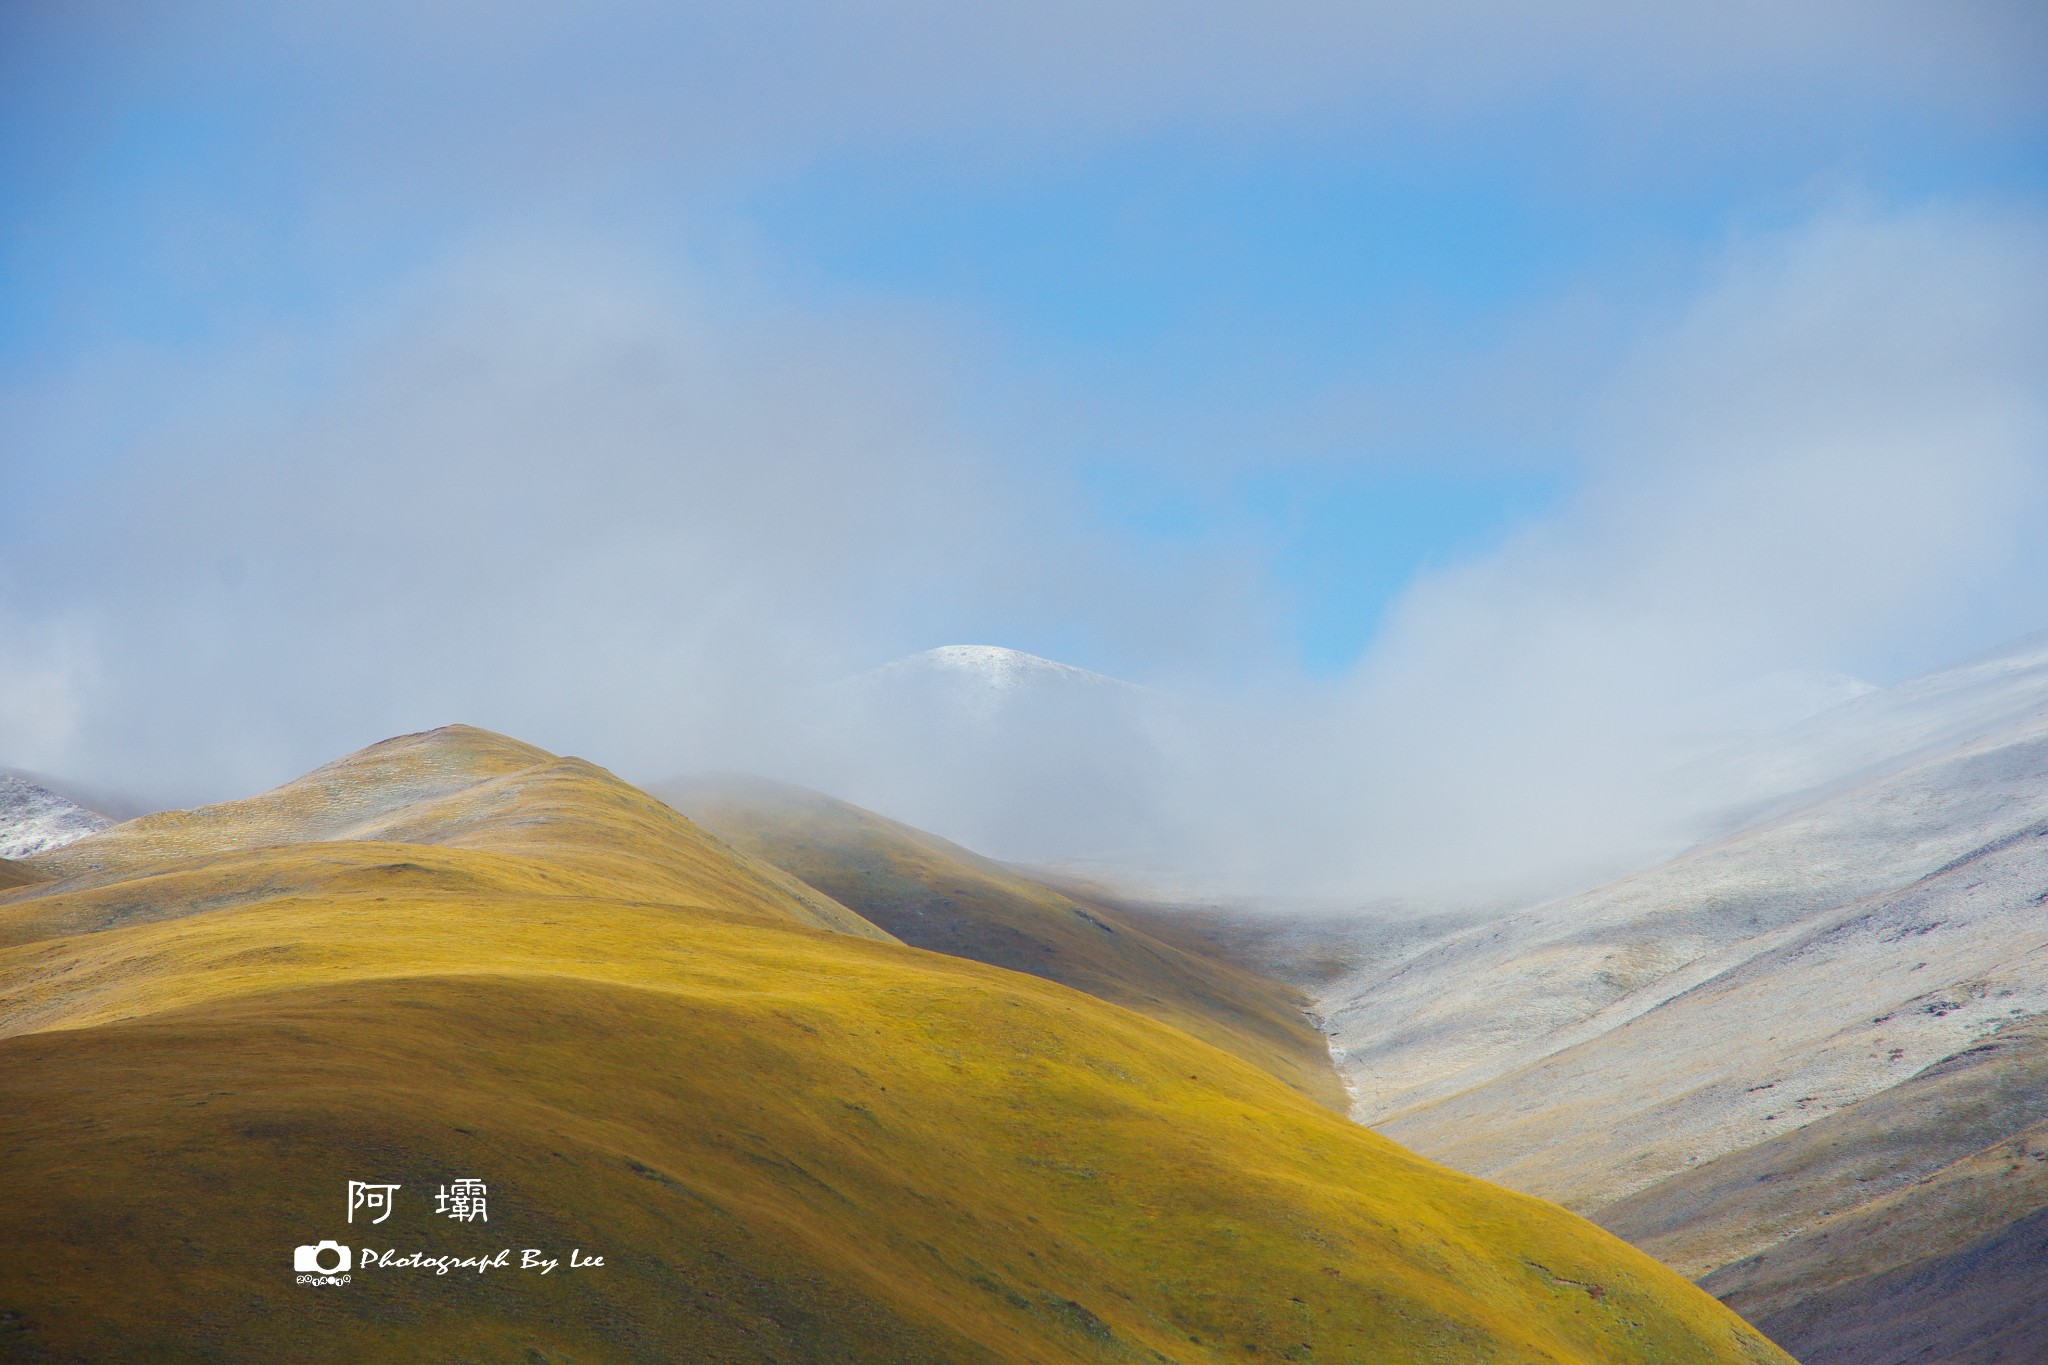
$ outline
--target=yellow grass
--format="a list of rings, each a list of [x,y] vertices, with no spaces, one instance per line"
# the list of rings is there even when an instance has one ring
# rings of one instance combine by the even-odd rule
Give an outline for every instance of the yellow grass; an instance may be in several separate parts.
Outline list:
[[[298,839],[282,815],[267,826],[268,847],[235,851],[193,819],[166,850],[74,845],[52,870],[73,877],[0,896],[15,945],[0,951],[0,1239],[0,1351],[62,1359],[673,1361],[1786,1361],[1718,1303],[1671,1272],[1564,1210],[1445,1171],[1341,1119],[1244,1061],[1168,1026],[1057,984],[816,924],[820,911],[703,835],[668,827],[601,771],[539,757],[528,770],[544,799],[529,813],[515,791],[460,838],[415,822],[402,844],[378,815],[370,844]],[[291,1247],[320,1239],[459,1254],[528,1247],[603,1255],[604,1266],[548,1274],[367,1271],[339,1289],[294,1284]],[[375,1231],[343,1221],[345,1180],[400,1182],[400,1211]],[[489,1183],[491,1222],[459,1225],[432,1215],[433,1189],[463,1175]]]
[[[717,779],[663,786],[659,793],[742,849],[789,872],[908,943],[1046,978],[1149,1015],[1250,1061],[1331,1108],[1348,1110],[1348,1098],[1329,1058],[1327,1040],[1303,1016],[1307,1001],[1298,991],[1219,958],[1169,941],[1108,904],[1089,904],[938,837],[815,792],[756,779]]]

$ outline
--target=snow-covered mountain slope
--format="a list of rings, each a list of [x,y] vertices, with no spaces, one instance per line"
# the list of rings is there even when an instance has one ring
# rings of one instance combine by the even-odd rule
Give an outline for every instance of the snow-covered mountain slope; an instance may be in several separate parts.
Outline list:
[[[25,859],[63,846],[109,826],[110,820],[21,777],[0,770],[0,858]]]
[[[9,777],[39,788],[115,823],[121,823],[165,808],[163,803],[135,790],[82,782],[37,771],[15,768],[0,767],[0,777]]]
[[[2048,820],[2048,716],[1942,756],[1869,781],[1630,878],[1472,930],[1439,945],[1389,978],[1351,982],[1329,1011],[1353,1062],[1361,1116],[1377,1122],[1508,1075],[1555,1053],[1587,1043],[1657,1009],[1696,1009],[1699,1001],[1679,999],[1747,962],[1833,922],[1907,895],[1948,899],[1954,867],[1975,860],[2029,863],[2040,855],[2024,845],[1982,852]],[[1966,911],[1957,908],[1947,926],[1956,931]]]
[[[1359,1118],[1432,1158],[1601,1216],[1627,1200],[1620,1225],[1655,1230],[1652,1242],[1697,1276],[1798,1235],[1807,1217],[1785,1214],[1797,1201],[1757,1198],[1717,1217],[1711,1236],[1689,1174],[1786,1140],[1828,1116],[1869,1113],[1887,1092],[1999,1037],[2000,1030],[2048,1013],[2048,637],[1843,702],[1748,756],[1779,791],[1806,781],[1805,793],[1778,797],[1756,820],[1662,866],[1445,937],[1405,962],[1367,967],[1323,989],[1322,1012],[1334,1031]],[[1769,1311],[1825,1332],[1825,1315],[1800,1317],[1800,1294],[1825,1289],[1837,1302],[1868,1304],[1842,1277],[1775,1285]],[[1823,1201],[1831,1218],[1861,1207],[1860,1200],[1903,1197],[1882,1159]],[[2034,1210],[2031,1195],[1981,1201],[1957,1235],[1989,1235]],[[1898,1270],[1930,1245],[1922,1234],[1895,1237],[1873,1272]],[[1878,1142],[1884,1124],[1847,1119],[1832,1122],[1851,1146]],[[1865,1250],[1885,1244],[1886,1228],[1922,1227],[1902,1214],[1859,1234]],[[1796,1164],[1774,1174],[1790,1199],[1804,1177]]]
[[[2048,1016],[2014,1021],[1984,1041],[1875,1096],[1792,1132],[1686,1171],[1601,1212],[1600,1222],[1680,1269],[1717,1266],[1702,1283],[1778,1340],[1800,1343],[1800,1359],[1819,1365],[1874,1361],[2048,1360],[2048,1298],[2042,1258],[2048,1232]]]
[[[1823,789],[1842,787],[1959,747],[2042,713],[2048,702],[2048,632],[2042,632],[1957,665],[1879,689],[1859,690],[1854,680],[1845,680],[1837,703],[1818,708],[1799,724],[1746,737],[1701,761],[1701,778],[1729,791],[1734,799],[1758,802],[1757,811],[1785,810],[1806,802]]]

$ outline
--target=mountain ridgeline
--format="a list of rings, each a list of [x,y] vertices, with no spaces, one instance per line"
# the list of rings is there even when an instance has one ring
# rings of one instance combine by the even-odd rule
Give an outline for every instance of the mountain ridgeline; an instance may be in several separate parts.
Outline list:
[[[1066,940],[1031,915],[1068,912],[937,846],[910,867],[893,828],[867,831],[910,896],[978,871],[974,941],[1040,943],[1039,963],[1130,998],[1130,1009],[1040,976],[911,946],[856,908],[720,838],[595,766],[461,727],[387,741],[254,800],[135,820],[26,861],[31,881],[0,894],[0,1136],[11,1181],[0,1214],[0,1348],[19,1358],[117,1360],[1159,1361],[1785,1362],[1788,1358],[1709,1295],[1614,1236],[1553,1205],[1447,1170],[1347,1121],[1264,1068],[1305,1068],[1284,997],[1151,946],[1085,964],[1081,943],[1121,941],[1123,927]],[[348,1284],[301,1283],[294,1248],[323,1239],[400,1255],[358,1262]],[[433,1192],[465,1177],[489,1186],[488,1220],[438,1217]],[[384,1221],[344,1201],[350,1180],[394,1187]],[[524,1247],[561,1259],[551,1273],[520,1271]]]

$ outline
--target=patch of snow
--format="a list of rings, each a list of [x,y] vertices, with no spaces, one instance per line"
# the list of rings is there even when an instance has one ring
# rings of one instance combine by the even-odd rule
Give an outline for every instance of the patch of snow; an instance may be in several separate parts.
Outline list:
[[[949,645],[926,650],[886,663],[859,676],[859,680],[877,683],[912,682],[924,680],[982,690],[1001,695],[1048,688],[1077,687],[1138,690],[1118,679],[1014,649],[988,645]]]
[[[109,826],[113,822],[40,786],[7,773],[0,773],[0,858],[25,859],[63,846]]]
[[[989,645],[948,645],[906,656],[854,676],[841,685],[887,703],[917,709],[937,708],[960,719],[989,723],[1020,707],[1085,707],[1140,701],[1146,690],[1121,680],[1014,649]]]

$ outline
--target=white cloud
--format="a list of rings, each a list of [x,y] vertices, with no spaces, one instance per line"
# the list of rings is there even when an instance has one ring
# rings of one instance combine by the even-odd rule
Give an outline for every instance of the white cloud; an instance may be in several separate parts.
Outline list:
[[[1898,669],[2038,627],[2048,587],[2048,387],[2048,232],[2032,218],[1936,208],[1905,216],[1833,213],[1796,231],[1739,243],[1699,303],[1619,377],[1594,441],[1586,488],[1571,509],[1488,558],[1423,580],[1404,598],[1353,685],[1351,718],[1366,809],[1349,813],[1362,831],[1358,866],[1382,881],[1484,881],[1496,875],[1572,874],[1681,840],[1716,793],[1673,788],[1667,764],[1728,688],[1783,668]]]
[[[148,385],[139,437],[118,461],[46,510],[47,533],[5,547],[28,609],[87,613],[108,675],[68,753],[38,758],[43,766],[110,782],[142,778],[189,798],[271,780],[393,731],[464,719],[647,772],[775,752],[779,686],[796,690],[924,639],[964,601],[1036,592],[1080,572],[1091,551],[1053,524],[1032,480],[998,466],[949,413],[944,329],[875,313],[836,320],[739,307],[618,249],[582,242],[484,252],[364,306],[301,350],[272,334],[260,348],[213,356],[219,377],[175,401]],[[93,390],[60,389],[50,402],[121,404],[120,373]],[[62,427],[62,419],[25,400],[9,406],[22,429]]]
[[[0,124],[35,215],[18,243],[72,269],[54,288],[68,327],[121,293],[98,269],[129,244],[65,255],[132,208],[194,278],[276,252],[283,275],[169,355],[63,334],[0,401],[0,449],[100,468],[94,477],[36,478],[39,532],[0,545],[16,614],[0,662],[0,759],[192,797],[246,790],[398,729],[465,718],[648,775],[717,762],[802,773],[787,689],[945,638],[949,621],[1029,618],[1158,641],[1157,654],[1258,637],[1261,591],[1228,556],[1147,578],[1084,530],[1069,493],[954,412],[962,328],[868,305],[806,312],[681,267],[698,192],[782,177],[828,154],[952,155],[992,175],[1166,132],[1368,142],[1463,127],[1483,142],[1548,104],[1583,102],[1613,141],[1737,156],[1750,140],[1882,116],[2017,125],[2040,115],[2044,21],[2037,5],[1819,1],[1768,6],[1220,4],[819,4],[70,7],[10,18]],[[2044,255],[2036,218],[1939,208],[1903,216],[1847,212],[1738,244],[1690,313],[1647,336],[1584,439],[1584,496],[1495,556],[1418,582],[1347,688],[1196,707],[1143,831],[1181,830],[1178,857],[1259,880],[1468,887],[1576,869],[1681,836],[1696,811],[1650,761],[1727,685],[1792,667],[1881,672],[2039,625]],[[107,168],[164,110],[226,187],[152,186],[146,203],[106,203],[75,168]],[[533,235],[521,249],[477,249],[478,223]]]
[[[92,714],[100,677],[90,635],[77,621],[39,611],[14,609],[0,600],[0,750],[8,765],[24,767],[53,766],[74,754]]]
[[[2040,116],[2048,17],[2024,0],[1929,5],[1907,0],[1790,0],[1698,6],[1469,0],[1435,5],[1287,0],[1252,6],[1216,0],[954,4],[931,0],[796,0],[426,5],[354,2],[345,4],[75,5],[10,18],[18,97],[39,100],[34,132],[53,151],[68,130],[115,137],[131,99],[150,110],[264,112],[259,159],[288,144],[290,162],[315,171],[302,207],[343,219],[455,202],[531,210],[596,196],[601,203],[786,173],[832,153],[951,149],[967,165],[1006,168],[1176,131],[1412,141],[1421,128],[1506,118],[1530,107],[1573,103],[1601,112],[1607,157],[1628,144],[1717,148],[1799,140],[1808,124],[1836,131],[1876,112],[1911,106],[1924,118],[2007,124]],[[74,62],[82,79],[49,82]]]
[[[15,603],[2,706],[9,762],[188,799],[244,792],[392,732],[460,719],[493,726],[651,778],[699,766],[743,767],[899,792],[917,809],[973,811],[976,837],[1041,853],[1062,756],[1037,741],[1006,815],[999,773],[966,772],[809,727],[814,683],[941,638],[948,622],[1034,615],[1086,632],[1254,638],[1261,607],[1236,564],[1148,579],[1088,535],[1059,488],[989,450],[951,414],[947,374],[961,337],[912,315],[804,316],[762,309],[618,252],[552,244],[479,254],[362,307],[302,354],[273,338],[182,399],[138,385],[150,419],[122,462],[49,511],[50,536],[5,547]],[[1731,685],[1790,668],[1893,673],[2038,626],[2048,571],[2037,529],[2048,512],[2048,251],[2037,219],[1955,208],[1892,216],[1849,210],[1735,244],[1696,304],[1643,342],[1589,427],[1582,496],[1493,555],[1418,581],[1357,674],[1336,690],[1294,686],[1253,698],[1195,694],[1147,742],[1125,826],[1091,816],[1087,853],[1124,840],[1150,865],[1253,886],[1476,895],[1618,867],[1684,841],[1716,794],[1674,787],[1669,762]],[[119,372],[48,401],[120,403]],[[62,421],[19,401],[5,409],[22,429],[56,430]],[[1102,744],[1082,737],[1072,770],[1095,772]]]

